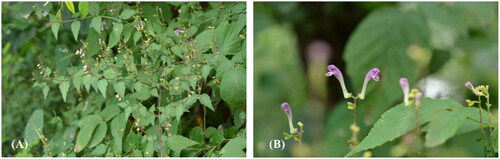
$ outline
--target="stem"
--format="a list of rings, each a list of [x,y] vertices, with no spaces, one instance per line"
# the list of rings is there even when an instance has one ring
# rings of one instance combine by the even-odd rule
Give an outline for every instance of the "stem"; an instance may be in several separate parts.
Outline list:
[[[294,132],[294,126],[293,125],[292,118],[287,118],[289,119],[289,123],[290,133],[292,135],[294,134],[293,130]]]
[[[416,118],[415,122],[416,126],[416,137],[418,149],[417,156],[421,156],[422,152],[422,148],[420,142],[420,136],[421,134],[419,122],[419,105],[416,105],[415,110],[416,108]]]
[[[481,96],[478,96],[478,105],[479,109],[480,121],[479,120],[480,124],[480,129],[483,137],[484,149],[485,156],[486,158],[486,153],[487,153],[486,149],[487,149],[486,137],[482,124],[483,126],[482,115],[481,101],[481,97],[480,99]]]
[[[489,95],[489,94],[487,91],[486,94],[487,104],[486,102],[487,109],[488,125],[492,125],[491,124],[490,113],[490,105],[491,107],[490,103],[489,98],[490,100]],[[489,139],[490,143],[491,151],[494,152],[494,148],[492,139],[493,139],[492,127],[490,126],[489,129],[489,133],[490,137]]]
[[[475,122],[479,123],[481,122],[477,120],[472,118],[472,117],[467,116],[467,120],[468,119]],[[495,126],[484,123],[483,122],[483,126],[489,126],[487,127],[497,128]]]

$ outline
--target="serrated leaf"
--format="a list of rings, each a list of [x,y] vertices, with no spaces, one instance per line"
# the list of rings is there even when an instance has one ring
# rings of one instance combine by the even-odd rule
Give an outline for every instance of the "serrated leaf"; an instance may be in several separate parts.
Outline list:
[[[220,152],[223,155],[220,157],[245,157],[246,153],[242,150],[246,147],[246,142],[245,138],[241,137],[236,137],[230,141],[222,148]]]
[[[120,113],[120,110],[118,106],[113,104],[113,105],[106,106],[99,114],[99,116],[104,120],[102,121],[106,122],[110,120],[114,117]]]
[[[183,136],[177,135],[173,135],[169,137],[168,136],[167,142],[167,146],[171,149],[175,151],[180,151],[185,149],[191,146],[199,144],[198,142],[194,141]]]
[[[111,80],[116,78],[117,76],[114,70],[112,69],[114,68],[109,68],[105,70],[104,70],[103,74],[106,79]]]
[[[78,134],[74,150],[78,153],[79,152],[81,151],[87,146],[93,135],[93,133],[98,124],[102,121],[95,116],[93,115],[83,118],[80,123],[82,124],[78,133]]]
[[[425,138],[425,146],[431,148],[439,145],[444,143],[448,139],[455,135],[457,131],[466,120],[466,116],[461,112],[463,110],[460,108],[456,109],[452,109],[437,111],[433,114],[431,121],[428,125],[428,129]]]
[[[128,19],[134,15],[135,15],[136,11],[134,10],[129,9],[125,10],[121,13],[120,18],[123,19]]]
[[[140,31],[136,31],[134,34],[133,40],[134,38],[134,43],[135,45],[140,38],[141,38],[142,34]]]
[[[148,142],[145,148],[144,149],[144,157],[152,157],[154,152],[154,142]]]
[[[64,2],[66,6],[71,13],[75,14],[75,10],[74,5],[72,1],[68,1]]]
[[[189,134],[189,138],[190,138],[195,141],[201,143],[205,142],[204,141],[203,131],[201,127],[198,126],[192,129],[191,130]]]
[[[91,151],[90,156],[96,156],[103,155],[106,151],[106,146],[103,144],[99,144],[95,149]]]
[[[224,74],[221,80],[220,87],[220,94],[222,99],[227,102],[230,106],[235,107],[243,107],[245,106],[246,98],[246,69],[239,67],[236,68],[231,70]]]
[[[97,86],[99,89],[99,90],[105,99],[106,97],[106,93],[108,84],[107,80],[103,79],[101,80],[99,80],[97,84]]]
[[[383,113],[381,117],[375,124],[368,134],[361,142],[358,146],[345,156],[349,156],[362,151],[374,148],[403,135],[414,129],[417,125],[415,116],[416,112],[414,108],[403,105],[405,104],[400,104]],[[436,139],[436,141],[425,141],[429,142],[431,146],[442,143],[449,138],[454,135],[457,130],[460,126],[443,126],[446,124],[456,123],[454,122],[447,123],[451,120],[444,118],[454,118],[455,114],[446,113],[442,113],[448,111],[457,111],[462,109],[462,106],[457,102],[450,100],[439,100],[428,98],[423,99],[423,100],[419,110],[418,124],[421,125],[428,123],[429,126],[435,124],[433,127],[437,129],[431,132],[432,139]],[[435,115],[445,115],[449,117],[436,117]],[[457,120],[464,120],[458,116]],[[443,128],[450,129],[448,130],[443,130]]]
[[[209,65],[203,65],[202,70],[202,74],[203,80],[206,80],[209,74],[212,69],[213,68]]]
[[[150,90],[150,94],[155,97],[159,97],[158,90],[155,88],[154,88]]]
[[[59,84],[59,88],[61,92],[64,102],[66,102],[66,98],[70,85],[71,84],[67,81],[65,81]]]
[[[76,75],[78,76],[73,76],[73,81],[72,79],[74,87],[77,89],[77,92],[80,92],[80,88],[82,84],[82,76],[80,75]]]
[[[122,81],[120,81],[114,84],[114,88],[116,92],[119,96],[123,98],[125,95],[125,88],[126,90],[125,83]]]
[[[109,38],[108,47],[112,48],[113,47],[120,42],[120,39],[123,28],[123,24],[119,23],[115,23],[117,24],[114,24],[112,33],[109,36]]]
[[[212,102],[209,96],[207,95],[209,94],[203,93],[200,98],[199,100],[201,104],[205,105],[207,107],[213,111],[215,111],[215,109],[213,107]]]
[[[374,148],[394,139],[407,133],[412,130],[416,127],[415,109],[407,106],[403,104],[401,104],[394,107],[383,113],[379,120],[377,120],[373,127],[365,138],[361,142],[361,143],[345,156],[350,156],[355,153],[365,150]]]
[[[196,36],[195,41],[195,47],[199,49],[201,53],[208,51],[210,48],[210,44],[212,43],[213,39],[213,30],[205,30]]]
[[[101,34],[101,25],[102,21],[101,17],[94,17],[91,22],[92,26],[98,33],[99,34]]]
[[[113,136],[113,137],[118,138],[122,138],[125,130],[126,125],[126,121],[127,121],[125,116],[124,113],[121,113],[118,115],[112,120],[110,129]]]
[[[80,21],[74,21],[71,25],[71,29],[73,33],[75,41],[78,41],[78,36],[81,25]]]
[[[89,2],[84,2],[80,1],[78,5],[78,9],[80,13],[80,17],[82,18],[86,17],[89,13],[90,9],[89,11]]]
[[[44,86],[43,89],[44,100],[45,99],[46,99],[47,96],[50,89],[48,86]]]
[[[90,148],[91,148],[99,144],[104,138],[106,134],[107,128],[107,124],[105,122],[101,122],[97,127],[93,133],[93,135],[90,142],[89,147]]]
[[[55,22],[53,24],[52,22],[51,29],[57,41],[58,37],[58,32],[60,25],[59,23]]]
[[[44,117],[43,119],[44,114],[42,109],[36,109],[31,115],[25,127],[24,134],[24,140],[25,138],[26,142],[31,143],[39,139],[39,135],[43,135],[43,129]]]

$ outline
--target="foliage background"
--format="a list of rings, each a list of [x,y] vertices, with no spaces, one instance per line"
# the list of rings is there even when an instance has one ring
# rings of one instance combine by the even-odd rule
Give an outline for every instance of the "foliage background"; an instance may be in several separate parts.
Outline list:
[[[126,2],[100,3],[96,2],[4,3],[2,5],[2,156],[245,156],[246,120],[245,112],[246,82],[246,4],[213,2],[208,3]],[[29,139],[30,147],[26,150],[12,150],[10,144],[13,139]],[[179,36],[174,32],[179,29]],[[80,54],[74,52],[81,49]]]
[[[350,151],[347,142],[351,134],[349,126],[352,122],[352,111],[348,110],[339,83],[334,77],[325,78],[327,64],[333,64],[340,68],[344,75],[348,89],[354,93],[359,93],[364,75],[373,67],[381,68],[381,83],[370,82],[365,100],[358,102],[358,125],[361,125],[360,140],[364,138],[381,114],[393,106],[402,102],[403,94],[399,85],[399,78],[408,77],[411,87],[417,87],[424,91],[426,96],[439,99],[452,99],[466,106],[465,99],[474,97],[464,86],[465,81],[472,81],[475,85],[486,84],[490,86],[493,113],[497,116],[498,64],[498,25],[497,16],[498,6],[497,2],[485,3],[395,3],[391,2],[375,3],[300,3],[255,3],[254,20],[255,29],[254,78],[254,111],[254,136],[255,156],[331,156],[342,157]],[[451,138],[446,143],[437,147],[425,149],[425,156],[474,156],[478,157],[483,156],[482,143],[475,140],[482,137],[478,130]],[[290,140],[285,151],[272,151],[267,147],[270,140],[283,138],[282,132],[288,132],[286,117],[279,107],[282,102],[287,102],[291,105],[295,122],[303,121],[305,134],[302,145]],[[407,150],[401,149],[400,138],[372,150],[374,156],[405,156]]]

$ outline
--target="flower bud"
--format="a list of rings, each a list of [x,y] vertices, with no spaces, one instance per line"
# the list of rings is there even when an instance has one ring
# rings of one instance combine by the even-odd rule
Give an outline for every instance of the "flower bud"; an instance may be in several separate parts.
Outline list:
[[[404,99],[405,105],[407,105],[408,107],[409,103],[409,86],[408,79],[406,78],[401,78],[400,81],[400,85],[403,91],[404,95]]]

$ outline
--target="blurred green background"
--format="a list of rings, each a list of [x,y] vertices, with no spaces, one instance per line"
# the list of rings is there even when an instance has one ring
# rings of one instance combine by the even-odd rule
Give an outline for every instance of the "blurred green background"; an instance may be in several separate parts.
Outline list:
[[[333,77],[325,77],[327,65],[334,64],[342,71],[348,90],[355,94],[360,93],[365,74],[373,67],[378,67],[381,71],[381,82],[369,82],[365,100],[358,101],[358,124],[361,128],[360,141],[364,138],[380,115],[391,107],[402,102],[403,94],[399,85],[399,78],[408,77],[411,87],[421,89],[426,96],[439,99],[452,99],[465,105],[465,99],[474,97],[464,86],[465,81],[470,81],[475,85],[490,85],[493,112],[497,117],[498,85],[498,16],[498,6],[497,2],[469,3],[438,2],[432,3],[416,3],[370,2],[300,3],[296,2],[278,3],[254,3],[254,4],[254,152],[256,157],[295,156],[309,157],[322,156],[342,157],[350,151],[347,142],[351,132],[348,127],[352,122],[352,111],[348,110],[338,81]],[[444,156],[479,157],[483,156],[482,143],[476,141],[481,135],[478,130],[452,138],[444,144],[424,151],[424,156]],[[269,150],[269,140],[283,139],[282,132],[288,132],[287,118],[279,107],[282,102],[288,102],[292,107],[294,122],[303,121],[305,134],[301,144],[288,139],[285,150]],[[374,156],[407,156],[407,146],[399,138],[372,150]]]

